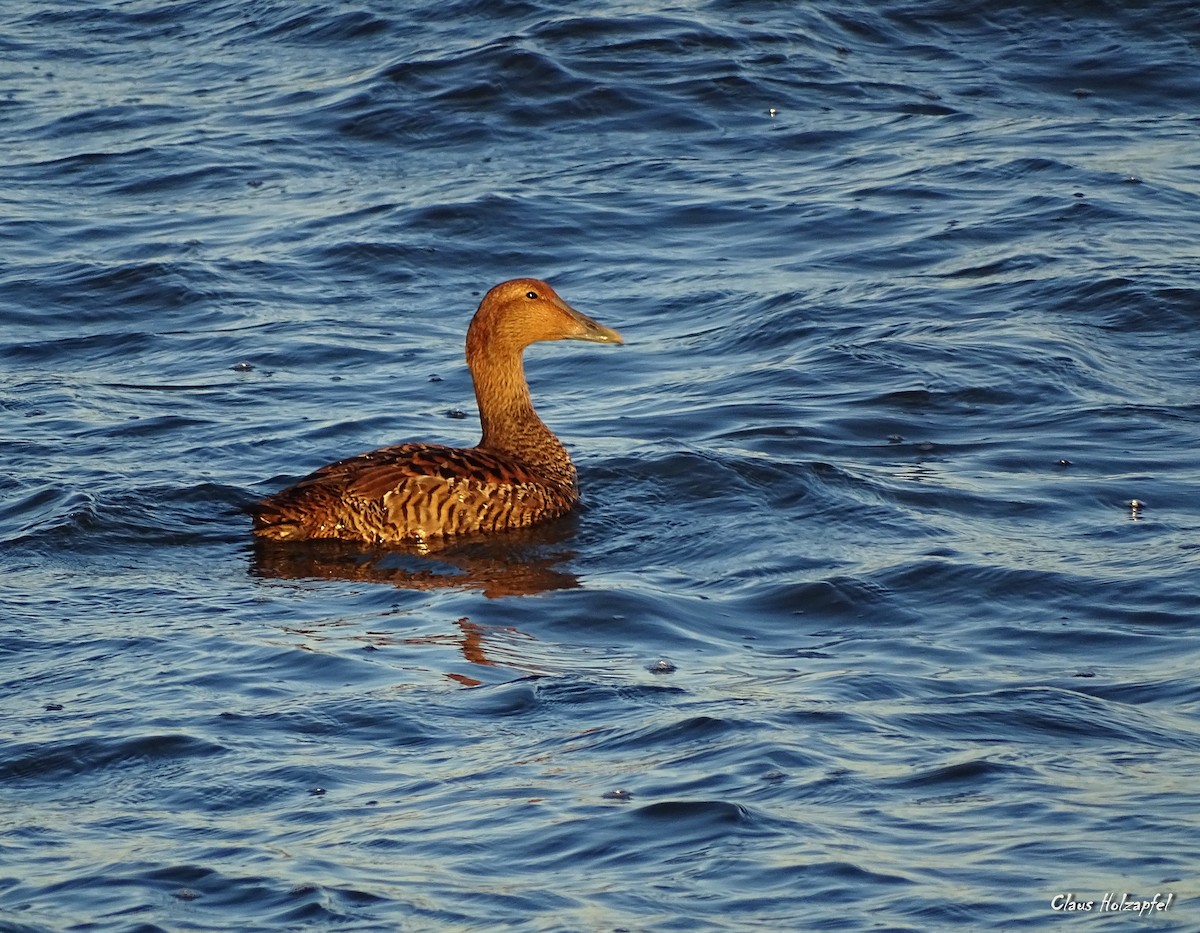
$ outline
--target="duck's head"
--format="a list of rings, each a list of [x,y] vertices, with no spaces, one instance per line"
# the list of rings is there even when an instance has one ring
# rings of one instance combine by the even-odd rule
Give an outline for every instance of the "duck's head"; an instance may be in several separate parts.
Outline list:
[[[519,351],[533,342],[567,339],[619,344],[624,341],[617,331],[602,325],[571,307],[546,282],[531,278],[519,278],[501,283],[486,293],[471,323],[467,337],[468,358],[480,353],[499,352],[506,349]]]

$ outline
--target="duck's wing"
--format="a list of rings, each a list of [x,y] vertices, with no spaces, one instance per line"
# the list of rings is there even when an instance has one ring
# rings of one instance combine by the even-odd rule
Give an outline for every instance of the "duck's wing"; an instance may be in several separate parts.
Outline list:
[[[521,463],[478,448],[456,448],[439,445],[414,443],[372,451],[320,469],[297,485],[331,471],[344,483],[344,494],[353,498],[382,499],[385,495],[402,492],[409,483],[419,480],[424,488],[430,488],[429,480],[442,480],[448,484],[469,483],[490,487],[518,486],[537,482],[537,476]]]
[[[432,537],[525,526],[566,511],[574,503],[574,488],[549,484],[521,463],[480,448],[457,448],[426,444],[406,444],[367,452],[320,468],[289,487],[251,507],[257,535],[278,539],[335,538],[390,542],[416,541]]]

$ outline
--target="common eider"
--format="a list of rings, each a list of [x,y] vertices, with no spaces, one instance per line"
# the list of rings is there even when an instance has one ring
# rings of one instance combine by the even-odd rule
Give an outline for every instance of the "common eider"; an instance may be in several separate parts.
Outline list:
[[[371,451],[322,467],[291,486],[251,506],[255,536],[277,540],[331,538],[381,544],[424,545],[432,541],[526,527],[567,514],[578,501],[577,474],[566,448],[535,413],[523,367],[523,350],[533,342],[566,339],[622,344],[622,336],[570,307],[546,282],[524,277],[499,284],[486,293],[466,332],[466,359],[472,377],[482,426],[482,438],[474,448],[458,448],[428,443],[407,443]]]

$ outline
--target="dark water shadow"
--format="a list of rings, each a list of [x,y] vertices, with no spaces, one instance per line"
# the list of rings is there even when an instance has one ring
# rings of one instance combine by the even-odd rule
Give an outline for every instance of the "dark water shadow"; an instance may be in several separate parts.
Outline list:
[[[582,586],[577,575],[558,568],[576,554],[564,544],[576,531],[577,521],[570,516],[545,525],[478,539],[462,539],[418,549],[414,547],[384,547],[341,541],[324,540],[283,542],[254,538],[249,571],[255,577],[283,580],[335,580],[378,583],[419,591],[446,589],[478,591],[488,598],[531,595]]]

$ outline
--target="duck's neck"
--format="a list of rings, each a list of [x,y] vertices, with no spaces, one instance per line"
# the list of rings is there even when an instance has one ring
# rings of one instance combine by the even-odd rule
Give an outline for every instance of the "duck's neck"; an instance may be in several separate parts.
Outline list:
[[[568,453],[559,440],[542,421],[534,409],[524,371],[521,349],[510,349],[498,353],[494,351],[469,360],[482,427],[482,437],[478,447],[509,456],[554,479],[575,484],[575,470]]]

